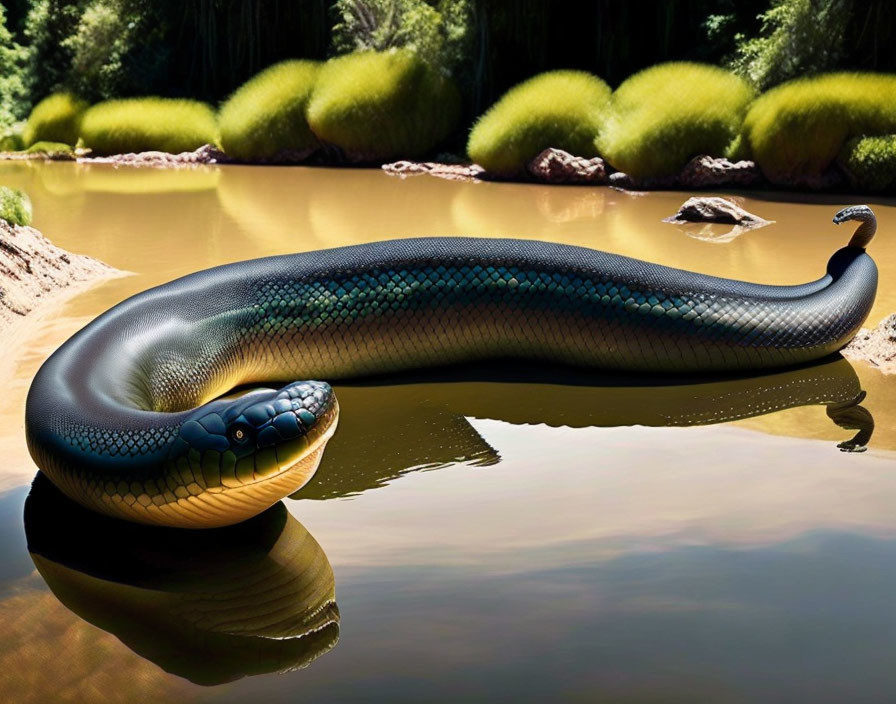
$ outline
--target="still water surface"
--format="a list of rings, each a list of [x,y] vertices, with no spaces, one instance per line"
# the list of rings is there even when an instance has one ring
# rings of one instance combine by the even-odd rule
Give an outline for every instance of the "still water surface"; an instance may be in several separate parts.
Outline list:
[[[14,330],[4,343],[0,489],[0,628],[0,699],[7,701],[459,701],[891,701],[896,687],[896,379],[843,359],[762,377],[676,380],[480,366],[336,386],[343,414],[316,478],[294,498],[240,527],[193,536],[115,524],[78,510],[40,481],[25,502],[35,470],[24,447],[22,409],[29,380],[47,354],[89,319],[130,294],[198,269],[241,259],[389,238],[428,235],[516,236],[580,244],[698,271],[768,283],[797,283],[814,279],[850,233],[829,223],[834,211],[854,198],[831,196],[797,204],[767,193],[744,198],[744,207],[776,223],[720,243],[729,227],[662,224],[688,195],[674,192],[635,196],[608,189],[453,183],[419,176],[402,182],[375,171],[233,167],[171,172],[63,164],[0,164],[0,183],[25,189],[34,202],[35,225],[60,246],[92,255],[130,273],[62,302]],[[896,309],[896,208],[889,201],[874,204],[882,229],[871,250],[881,270],[881,288],[870,324]],[[855,438],[868,452],[843,454],[836,445]]]

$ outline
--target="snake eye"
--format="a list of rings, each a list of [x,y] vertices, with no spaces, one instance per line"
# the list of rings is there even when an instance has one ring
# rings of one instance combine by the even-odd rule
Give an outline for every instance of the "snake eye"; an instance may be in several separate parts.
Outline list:
[[[244,444],[252,437],[252,430],[248,425],[242,424],[236,424],[230,428],[229,435],[232,441],[238,444]]]

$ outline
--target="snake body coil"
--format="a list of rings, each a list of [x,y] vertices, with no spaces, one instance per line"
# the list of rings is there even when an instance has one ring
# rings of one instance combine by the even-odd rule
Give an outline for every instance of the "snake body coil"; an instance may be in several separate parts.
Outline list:
[[[29,448],[38,466],[69,496],[93,509],[138,522],[201,527],[232,524],[257,513],[305,483],[316,468],[339,415],[334,395],[326,382],[298,381],[277,390],[258,390],[229,401],[216,398],[237,386],[307,377],[339,379],[477,359],[509,357],[582,366],[656,372],[747,370],[800,364],[836,352],[854,336],[871,309],[877,286],[877,268],[863,249],[874,232],[874,215],[863,205],[841,210],[834,221],[862,220],[852,244],[834,253],[822,278],[799,286],[766,286],[696,274],[585,248],[525,240],[442,238],[400,240],[242,262],[200,272],[133,296],[93,321],[58,349],[37,373],[27,398],[26,425]]]

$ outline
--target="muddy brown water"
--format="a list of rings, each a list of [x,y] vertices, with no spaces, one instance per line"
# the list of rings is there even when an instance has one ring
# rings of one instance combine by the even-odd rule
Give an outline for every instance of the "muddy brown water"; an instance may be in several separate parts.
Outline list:
[[[5,334],[0,442],[0,532],[5,558],[0,566],[0,699],[7,701],[389,701],[886,701],[896,684],[896,378],[842,359],[759,377],[671,380],[480,366],[336,386],[342,409],[340,427],[313,482],[268,515],[218,538],[184,538],[94,521],[40,485],[24,505],[35,470],[24,447],[22,410],[29,381],[43,359],[82,324],[130,294],[198,269],[237,260],[396,237],[451,235],[530,237],[588,246],[717,275],[781,284],[813,280],[851,231],[830,223],[834,211],[860,198],[756,193],[738,197],[743,207],[776,223],[729,239],[727,225],[664,225],[689,193],[631,194],[610,189],[450,182],[423,176],[400,180],[373,170],[228,167],[162,171],[55,163],[0,163],[0,184],[26,189],[34,202],[35,226],[61,247],[91,255],[132,274],[53,303]],[[869,324],[896,310],[896,208],[893,201],[877,200],[880,231],[870,250],[881,269],[881,288]],[[869,451],[845,454],[836,446],[858,436]]]

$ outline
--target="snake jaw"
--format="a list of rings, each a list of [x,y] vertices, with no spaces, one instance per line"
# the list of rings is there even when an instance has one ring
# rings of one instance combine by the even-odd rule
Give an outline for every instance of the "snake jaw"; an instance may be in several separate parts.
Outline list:
[[[303,460],[306,456],[316,451],[320,436],[332,432],[335,419],[336,397],[328,383],[316,381],[299,381],[277,390],[256,390],[234,400],[212,402],[204,406],[182,425],[168,460],[174,466],[185,461],[200,467],[206,486],[234,488],[271,477]]]

